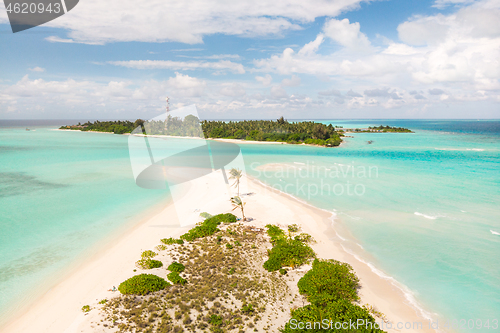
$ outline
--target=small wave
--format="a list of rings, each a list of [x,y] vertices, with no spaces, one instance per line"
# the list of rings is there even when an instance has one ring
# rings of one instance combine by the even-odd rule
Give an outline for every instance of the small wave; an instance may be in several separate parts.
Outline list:
[[[418,216],[421,216],[428,219],[433,219],[433,220],[438,218],[440,216],[433,216],[427,215],[417,212],[413,213]]]
[[[490,230],[491,233],[495,235],[500,235],[500,233],[492,230]]]
[[[428,320],[432,320],[432,315],[421,307],[419,303],[416,299],[413,292],[406,286],[398,281],[394,278],[386,274],[377,268],[372,264],[364,260],[356,254],[343,246],[344,245],[340,244],[344,251],[350,254],[356,259],[369,267],[371,271],[380,277],[384,279],[389,281],[390,283],[401,291],[406,299],[414,309],[415,309],[420,313],[422,317]]]
[[[477,148],[433,148],[436,150],[453,151],[485,151],[485,149]]]

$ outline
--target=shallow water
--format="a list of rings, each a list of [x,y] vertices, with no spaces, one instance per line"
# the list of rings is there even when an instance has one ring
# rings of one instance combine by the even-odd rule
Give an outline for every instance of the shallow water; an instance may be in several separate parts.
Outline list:
[[[248,172],[265,183],[336,214],[341,237],[346,239],[346,248],[359,254],[370,253],[364,258],[408,287],[422,306],[446,319],[468,319],[493,320],[500,312],[500,261],[496,258],[500,252],[500,237],[489,230],[500,232],[500,214],[497,207],[500,200],[500,121],[386,121],[364,120],[360,121],[323,121],[347,127],[363,127],[369,125],[403,126],[415,130],[415,134],[381,133],[354,134],[339,149],[292,145],[240,145]],[[144,190],[135,185],[128,154],[127,136],[91,133],[52,131],[45,125],[31,132],[11,124],[0,129],[0,297],[0,312],[5,316],[13,311],[12,304],[29,301],[38,285],[53,278],[68,265],[85,257],[95,244],[137,219],[138,214],[167,199],[168,193],[162,190]]]

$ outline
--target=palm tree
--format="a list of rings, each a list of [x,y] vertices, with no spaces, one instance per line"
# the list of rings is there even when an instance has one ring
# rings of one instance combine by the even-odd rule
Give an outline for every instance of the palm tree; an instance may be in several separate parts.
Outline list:
[[[237,192],[238,198],[240,194],[239,192],[239,188],[240,180],[242,176],[242,171],[238,169],[234,168],[231,168],[230,172],[229,170],[230,178],[228,179],[235,179],[235,181],[233,185],[237,187]]]
[[[244,213],[244,207],[245,203],[243,202],[239,196],[236,196],[231,198],[231,202],[233,205],[233,211],[239,208],[241,209],[242,215],[242,221],[245,221],[246,219]]]

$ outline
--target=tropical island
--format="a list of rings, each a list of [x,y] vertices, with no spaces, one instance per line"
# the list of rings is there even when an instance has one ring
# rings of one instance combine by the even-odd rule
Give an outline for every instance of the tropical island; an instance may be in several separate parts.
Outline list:
[[[362,129],[348,129],[311,121],[290,122],[281,117],[275,120],[211,121],[205,120],[201,121],[193,115],[188,115],[183,119],[169,115],[165,120],[145,121],[139,118],[135,122],[129,121],[100,121],[81,123],[76,125],[60,126],[61,130],[74,130],[112,133],[117,134],[126,134],[161,135],[195,137],[217,139],[229,139],[253,141],[278,142],[292,144],[302,144],[329,147],[335,147],[341,144],[344,133],[413,133],[408,129],[399,127],[381,126]]]

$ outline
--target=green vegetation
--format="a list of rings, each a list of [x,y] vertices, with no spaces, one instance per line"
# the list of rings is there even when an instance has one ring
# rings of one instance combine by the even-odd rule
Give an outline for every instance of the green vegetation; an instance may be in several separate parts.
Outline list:
[[[167,287],[171,285],[162,278],[152,274],[141,274],[132,277],[123,282],[119,285],[118,290],[123,294],[141,295],[145,295],[150,293],[165,289]]]
[[[291,311],[292,318],[298,322],[311,323],[311,327],[302,329],[295,327],[289,321],[285,326],[283,333],[302,332],[329,332],[332,330],[312,326],[316,322],[321,322],[322,319],[327,318],[329,322],[345,322],[361,320],[366,324],[348,332],[382,332],[381,330],[373,327],[375,320],[370,314],[367,308],[352,303],[359,300],[357,293],[359,286],[359,282],[350,265],[333,260],[319,260],[317,259],[313,261],[312,269],[308,272],[298,281],[299,293],[306,295],[307,299],[311,304],[305,306]],[[367,327],[366,323],[372,323]]]
[[[230,213],[224,214],[219,214],[206,219],[195,227],[187,232],[187,233],[180,236],[181,239],[191,242],[198,238],[200,238],[212,235],[220,230],[216,227],[222,223],[233,223],[237,221],[236,216]]]
[[[342,141],[341,137],[343,134],[336,131],[334,126],[310,121],[298,122],[289,122],[282,117],[275,121],[267,120],[233,121],[228,122],[220,121],[201,121],[193,115],[188,115],[183,119],[169,115],[166,120],[148,121],[138,119],[134,122],[124,121],[87,122],[83,124],[63,126],[59,129],[71,129],[75,130],[108,132],[118,134],[130,133],[141,125],[141,133],[151,135],[164,135],[197,137],[238,139],[260,141],[284,142],[294,144],[299,144],[303,143],[330,147],[339,146]]]
[[[227,250],[228,249],[233,249],[233,245],[228,243],[226,245]]]
[[[259,141],[266,141],[285,142],[294,144],[301,143],[312,144],[331,147],[340,145],[342,141],[341,136],[332,125],[326,125],[310,121],[300,122],[288,122],[282,117],[276,121],[268,120],[257,120],[229,122],[219,121],[202,121],[201,124],[206,138],[218,138],[239,139]]]
[[[171,272],[175,272],[180,273],[184,271],[185,270],[185,266],[183,264],[175,262],[173,262],[173,263],[169,265],[167,269],[171,271]]]
[[[183,285],[188,282],[187,281],[187,280],[181,277],[178,272],[174,271],[168,274],[167,275],[168,280],[169,280],[174,284],[179,284]]]
[[[161,239],[161,242],[167,245],[177,244],[181,245],[185,243],[184,242],[182,239],[175,239],[171,237],[169,238],[167,238]]]
[[[183,246],[169,246],[165,253],[177,261],[169,265],[167,278],[173,285],[158,276],[147,274],[137,275],[123,282],[117,289],[124,295],[110,299],[102,308],[103,319],[95,324],[111,328],[118,332],[153,333],[210,331],[214,333],[259,331],[292,333],[297,332],[324,332],[320,329],[294,329],[289,322],[282,329],[275,319],[279,316],[286,316],[287,310],[292,308],[290,315],[294,319],[305,322],[318,322],[327,317],[334,322],[363,319],[370,323],[375,322],[370,313],[381,315],[370,307],[357,305],[358,280],[349,265],[332,260],[314,260],[311,268],[297,283],[301,295],[293,295],[289,285],[291,281],[282,265],[299,265],[315,257],[314,251],[305,243],[312,238],[301,232],[299,226],[291,225],[285,230],[273,225],[267,225],[267,233],[271,238],[271,242],[253,227],[245,224],[227,224],[237,220],[233,214],[220,214],[210,217],[186,234],[197,236]],[[279,274],[271,274],[263,268],[270,260],[278,263]],[[199,236],[199,228],[205,223],[216,228],[215,233]],[[244,244],[245,246],[234,246],[229,252],[221,245]],[[311,304],[298,308],[302,296]],[[154,251],[146,252],[145,259],[152,259]],[[370,330],[359,329],[355,332],[381,332],[375,329]],[[189,281],[180,275],[181,271]],[[265,251],[272,244],[272,249]]]
[[[91,311],[91,309],[89,305],[85,305],[81,308],[82,312],[86,313]]]
[[[141,254],[142,255],[140,256],[144,259],[154,258],[153,257],[157,256],[157,252],[156,254],[155,252],[150,250],[147,250],[145,251]]]
[[[136,262],[136,266],[139,268],[146,269],[150,269],[159,268],[163,266],[163,264],[161,261],[155,260],[148,258],[144,258],[142,259],[141,259]]]
[[[109,132],[117,134],[131,133],[134,129],[144,123],[144,121],[138,118],[135,122],[125,121],[103,121],[87,122],[83,124],[79,123],[77,125],[61,126],[60,129],[70,129],[75,130],[88,131]]]
[[[274,245],[272,249],[268,251],[269,259],[264,263],[263,267],[267,270],[271,272],[280,270],[283,266],[292,268],[300,266],[306,263],[311,259],[315,257],[315,254],[311,247],[300,240],[294,239],[292,230],[299,231],[298,227],[294,225],[289,226],[289,235],[285,235],[285,232],[279,227],[271,225],[267,225],[267,232],[271,239],[271,243]]]
[[[315,259],[312,265],[312,269],[305,274],[298,282],[299,292],[306,295],[311,303],[317,304],[317,296],[324,294],[334,301],[344,299],[352,302],[358,300],[357,289],[359,285],[359,281],[349,264],[340,262],[333,260],[321,260]]]
[[[104,304],[109,300],[105,299],[101,299],[103,300],[99,301],[99,304]]]
[[[384,126],[381,125],[377,127],[373,126],[374,127],[368,127],[369,130],[367,131],[371,132],[373,131],[380,132],[386,132],[405,133],[413,133],[412,131],[406,128],[398,127],[396,127]]]

